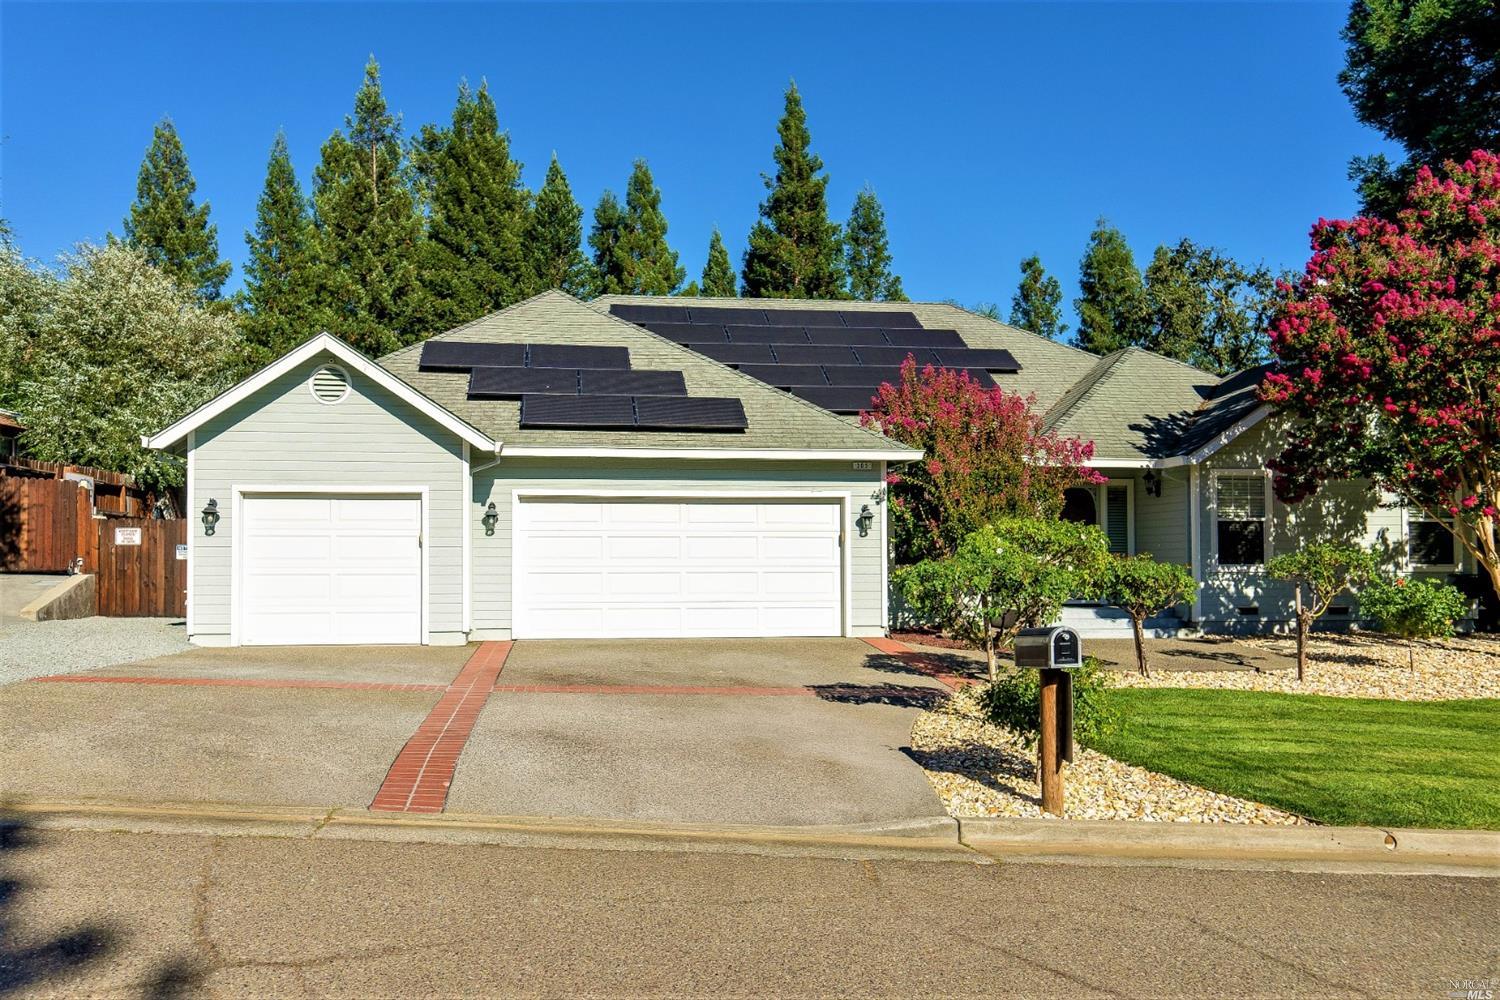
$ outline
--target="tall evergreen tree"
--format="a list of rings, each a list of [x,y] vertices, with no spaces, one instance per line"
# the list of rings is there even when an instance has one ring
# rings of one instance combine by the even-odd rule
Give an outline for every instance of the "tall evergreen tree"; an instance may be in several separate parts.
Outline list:
[[[511,157],[509,136],[500,130],[494,102],[484,82],[476,93],[462,82],[448,128],[424,127],[417,143],[418,167],[428,199],[429,217],[423,269],[432,321],[442,329],[458,325],[519,300],[528,292],[530,268],[525,245],[530,196],[522,183],[522,165]]]
[[[738,293],[736,278],[729,255],[725,247],[720,231],[716,226],[711,236],[706,263],[701,276],[701,295],[709,297],[736,297]]]
[[[525,244],[530,258],[532,293],[555,288],[578,297],[586,296],[592,288],[589,263],[581,248],[583,211],[574,198],[558,159],[553,155],[545,181],[537,195]]]
[[[294,170],[284,133],[278,131],[271,151],[263,190],[258,202],[255,229],[244,234],[249,254],[245,266],[245,287],[239,302],[247,311],[241,327],[258,361],[274,358],[319,331],[313,325],[311,294],[314,231],[308,205]]]
[[[1148,309],[1141,275],[1131,250],[1120,231],[1101,218],[1090,236],[1088,247],[1080,265],[1080,296],[1074,303],[1080,320],[1075,345],[1097,354],[1106,354],[1127,346],[1145,343],[1149,335]]]
[[[1067,331],[1067,325],[1063,323],[1061,310],[1062,292],[1058,279],[1046,273],[1039,256],[1033,255],[1020,262],[1021,280],[1012,299],[1009,324],[1055,340]]]
[[[316,170],[313,200],[318,235],[315,289],[317,316],[323,328],[370,355],[379,355],[417,341],[434,330],[425,327],[426,308],[418,268],[424,226],[404,168],[400,123],[389,111],[381,91],[378,66],[372,57],[368,63],[352,116],[346,117],[345,131],[335,131],[323,145],[321,161]]]
[[[811,140],[800,95],[793,82],[785,94],[784,111],[778,126],[779,142],[773,152],[776,174],[762,179],[770,194],[760,206],[760,217],[750,232],[743,263],[743,294],[748,297],[843,298],[846,294],[840,226],[829,220],[826,195],[827,175],[819,176],[824,162],[810,151]]]
[[[624,238],[626,226],[626,214],[617,197],[612,191],[605,189],[594,209],[593,222],[588,241],[592,252],[594,294],[616,294],[628,291],[625,263],[620,248]]]
[[[637,159],[627,185],[624,229],[618,248],[624,270],[626,290],[634,294],[669,295],[682,284],[686,271],[678,263],[678,255],[667,243],[668,224],[661,210],[661,194],[644,159]]]
[[[891,257],[884,212],[872,188],[866,186],[856,197],[845,231],[845,256],[850,294],[854,299],[866,301],[907,301],[900,279],[891,269]]]
[[[220,259],[215,226],[209,222],[210,204],[196,205],[194,199],[196,184],[175,126],[169,118],[158,122],[139,171],[136,197],[123,224],[126,243],[143,251],[148,260],[204,302],[218,300],[232,265]]]
[[[1173,247],[1158,246],[1146,271],[1146,291],[1152,329],[1144,347],[1219,374],[1226,374],[1262,363],[1268,352],[1267,328],[1273,306],[1274,278],[1265,266],[1249,269],[1211,247],[1199,247],[1186,238]]]

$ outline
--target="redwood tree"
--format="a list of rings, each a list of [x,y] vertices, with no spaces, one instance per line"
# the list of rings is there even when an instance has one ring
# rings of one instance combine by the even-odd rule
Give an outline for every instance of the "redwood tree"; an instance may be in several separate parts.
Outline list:
[[[1262,398],[1293,419],[1285,450],[1271,462],[1277,494],[1288,503],[1307,498],[1328,480],[1365,476],[1439,519],[1453,519],[1457,537],[1500,587],[1499,499],[1500,389],[1500,156],[1476,150],[1463,164],[1450,162],[1442,175],[1421,167],[1395,222],[1366,217],[1318,222],[1312,230],[1313,255],[1296,286],[1282,286],[1285,298],[1272,325],[1272,348],[1280,364],[1261,387]]]
[[[980,385],[966,373],[926,366],[920,369],[910,356],[902,367],[900,383],[881,385],[872,411],[861,415],[864,425],[924,451],[924,459],[895,469],[888,477],[897,562],[905,564],[953,554],[961,541],[972,532],[1005,517],[1057,517],[1066,487],[1105,481],[1085,464],[1093,455],[1093,443],[1046,432],[1030,397]]]

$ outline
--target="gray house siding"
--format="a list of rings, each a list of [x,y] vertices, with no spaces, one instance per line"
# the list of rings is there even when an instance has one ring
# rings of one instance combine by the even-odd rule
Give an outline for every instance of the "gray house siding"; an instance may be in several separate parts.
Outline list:
[[[845,628],[852,635],[883,635],[885,572],[881,530],[884,486],[878,461],[869,471],[856,471],[852,462],[707,461],[610,459],[502,458],[495,466],[475,472],[473,479],[472,558],[472,638],[510,638],[512,625],[512,503],[514,490],[540,491],[565,496],[571,491],[599,491],[668,493],[686,498],[709,493],[734,494],[752,498],[758,493],[816,491],[852,494],[843,529],[850,565],[850,616]],[[852,522],[863,504],[869,504],[877,519],[866,537],[861,537]],[[493,535],[487,535],[479,519],[490,502],[495,503],[498,520]]]
[[[354,372],[349,372],[351,392],[332,406],[315,399],[307,384],[312,371],[331,359],[325,355],[282,376],[194,431],[190,460],[190,517],[213,497],[222,515],[214,535],[206,536],[198,523],[193,524],[189,618],[191,639],[202,644],[226,644],[231,641],[232,547],[234,535],[234,489],[252,485],[363,487],[427,487],[427,626],[429,642],[463,642],[463,525],[466,515],[463,443],[409,404]]]

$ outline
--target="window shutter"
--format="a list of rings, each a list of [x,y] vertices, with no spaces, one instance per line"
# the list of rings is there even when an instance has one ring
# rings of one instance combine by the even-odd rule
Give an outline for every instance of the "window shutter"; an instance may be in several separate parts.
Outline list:
[[[1266,516],[1264,478],[1256,476],[1222,476],[1217,479],[1217,517],[1221,520],[1263,520]]]
[[[1109,548],[1112,553],[1128,554],[1129,550],[1129,486],[1106,486],[1106,503],[1105,530],[1109,540]]]

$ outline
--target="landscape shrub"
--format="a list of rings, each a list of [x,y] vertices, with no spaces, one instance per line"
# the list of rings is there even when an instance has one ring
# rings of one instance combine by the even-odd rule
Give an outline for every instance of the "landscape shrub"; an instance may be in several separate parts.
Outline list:
[[[1395,637],[1412,639],[1453,636],[1455,622],[1469,613],[1468,601],[1456,587],[1440,582],[1399,578],[1394,580],[1382,580],[1367,587],[1361,592],[1359,603],[1361,614],[1372,620],[1378,631]]]
[[[988,721],[1016,733],[1034,747],[1038,736],[1040,705],[1040,670],[1018,669],[987,685],[978,699]],[[1074,703],[1073,710],[1074,734],[1078,742],[1088,745],[1119,731],[1123,720],[1120,711],[1106,694],[1113,681],[1110,673],[1102,668],[1094,657],[1085,657],[1084,667],[1072,671]]]

